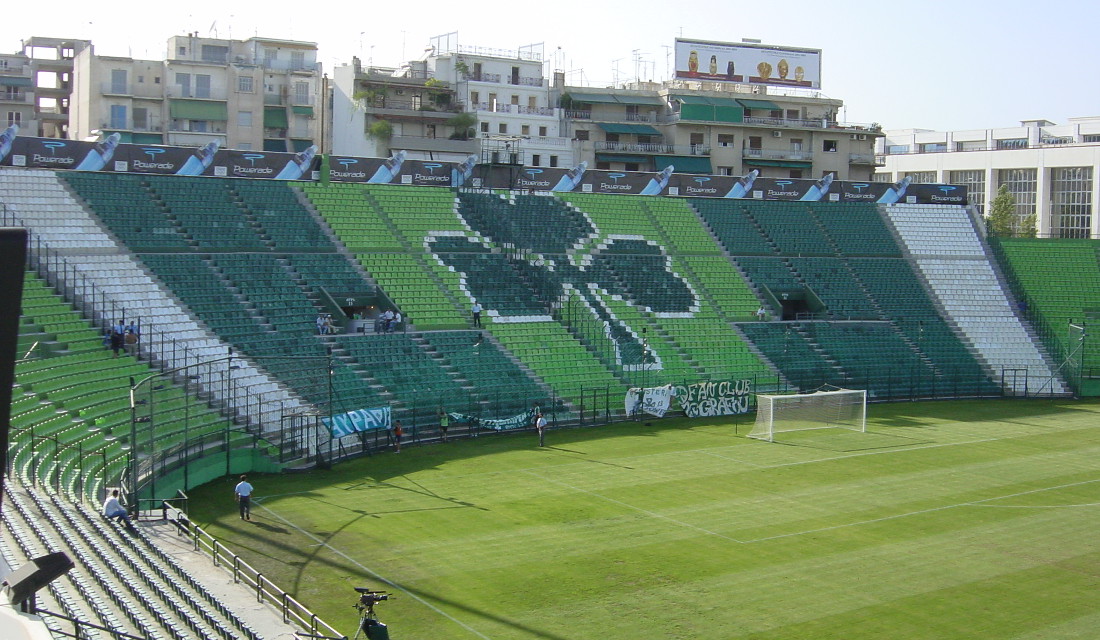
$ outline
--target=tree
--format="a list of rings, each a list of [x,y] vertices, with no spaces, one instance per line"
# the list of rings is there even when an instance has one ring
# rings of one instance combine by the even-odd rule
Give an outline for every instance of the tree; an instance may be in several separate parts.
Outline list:
[[[384,107],[385,103],[385,94],[384,90],[372,88],[356,91],[351,98],[357,103],[358,108],[362,110],[367,108],[376,107]]]
[[[367,135],[374,140],[379,141],[389,140],[393,134],[393,128],[392,124],[385,120],[376,120],[367,128]]]
[[[1007,237],[1012,237],[1016,235],[1017,223],[1015,210],[1016,200],[1006,185],[1001,185],[996,195],[991,202],[987,220],[991,233],[996,236]]]
[[[1025,217],[1019,228],[1018,235],[1020,237],[1033,238],[1037,236],[1037,217],[1035,213],[1033,213]]]
[[[444,122],[445,124],[453,128],[454,132],[449,138],[459,140],[468,140],[475,135],[474,128],[477,123],[477,116],[470,112],[462,112]]]

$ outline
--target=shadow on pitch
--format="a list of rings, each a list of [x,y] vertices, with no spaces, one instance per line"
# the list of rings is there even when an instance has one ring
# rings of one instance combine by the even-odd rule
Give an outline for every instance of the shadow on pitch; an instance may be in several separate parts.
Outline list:
[[[828,434],[820,435],[809,435],[789,434],[782,440],[777,439],[772,443],[781,445],[808,448],[841,453],[895,449],[932,444],[936,441],[922,438],[916,438],[899,434],[870,432],[862,433],[847,433],[841,434],[833,432]]]

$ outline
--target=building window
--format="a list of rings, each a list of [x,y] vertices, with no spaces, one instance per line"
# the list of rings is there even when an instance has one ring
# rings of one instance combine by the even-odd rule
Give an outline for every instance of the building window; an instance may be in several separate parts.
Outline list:
[[[704,133],[689,133],[689,144],[693,146],[704,145]]]
[[[919,153],[939,153],[948,151],[948,147],[946,143],[924,143],[919,145]]]
[[[489,131],[489,123],[484,121],[480,122],[480,129],[482,133],[488,133]]]
[[[640,170],[640,165],[637,163],[625,163],[623,168],[627,171],[633,171],[635,172]]]
[[[732,134],[717,134],[717,142],[718,146],[723,147],[727,147],[735,145],[735,136]]]
[[[242,76],[238,76],[238,92],[243,93],[254,93],[254,79],[250,76],[240,75]]]
[[[911,183],[918,184],[933,184],[937,182],[936,176],[936,172],[932,171],[922,171],[918,172],[907,172],[903,174],[903,178],[909,178]]]
[[[142,75],[138,75],[137,78],[137,83],[142,84],[144,83],[144,76]]]
[[[799,110],[795,109],[787,109],[786,112],[786,118],[789,120],[796,120],[801,119],[801,115]]]
[[[133,110],[133,128],[136,130],[149,130],[148,109],[144,107],[135,107]]]
[[[797,138],[791,138],[790,141],[790,150],[794,152],[799,152],[803,151],[803,139]]]
[[[510,104],[518,106],[520,103],[520,97],[517,95],[511,95],[510,100]]]
[[[530,135],[530,125],[524,124],[522,125],[521,126],[521,135],[528,136]]]
[[[1086,134],[1082,136],[1082,142],[1087,143],[1096,143],[1100,142],[1100,135],[1094,134]]]
[[[123,105],[110,105],[110,128],[115,129],[126,129],[127,127],[126,119],[127,107]]]
[[[123,69],[111,70],[111,93],[116,94],[127,94],[127,71]]]
[[[277,50],[273,49],[264,49],[264,65],[269,68],[274,62],[277,58]]]
[[[589,130],[577,130],[575,133],[575,140],[585,141],[589,140]]]
[[[480,96],[478,91],[470,91],[470,101],[472,105],[476,108],[480,101]]]
[[[178,48],[178,55],[181,57],[187,56],[186,55],[187,50],[185,46],[181,46],[179,47]]]
[[[894,182],[893,175],[889,173],[875,173],[872,179],[873,182],[886,183]]]
[[[619,134],[615,133],[605,133],[605,142],[611,142],[616,143],[620,141]]]
[[[803,173],[801,169],[791,169],[789,172],[789,177],[793,179],[800,179],[803,177]]]
[[[237,123],[239,127],[251,127],[253,123],[253,115],[251,111],[239,111],[238,114]]]
[[[838,148],[837,140],[823,140],[823,151],[833,153],[837,152]]]
[[[303,105],[311,103],[309,93],[309,82],[294,82],[294,99],[296,104]]]
[[[248,142],[238,142],[235,148],[242,150],[252,150],[252,143]]]
[[[507,123],[499,123],[498,126],[498,133],[503,134],[507,134],[508,132],[508,127]]]
[[[910,145],[886,145],[886,152],[888,155],[905,154],[909,153]]]
[[[180,97],[186,98],[191,97],[191,82],[189,73],[176,73],[175,75],[176,83],[180,92]]]
[[[426,138],[436,138],[437,134],[436,124],[425,124]]]
[[[206,62],[223,63],[227,62],[229,50],[228,46],[212,45],[203,44],[200,49],[201,53],[201,59]]]
[[[734,175],[732,166],[717,166],[717,175],[724,176],[730,176]]]
[[[538,154],[533,154],[531,158],[531,164],[536,167],[541,166],[541,156]]]
[[[602,162],[597,162],[596,165],[597,170],[610,170],[610,163],[608,162],[604,162],[600,161]]]
[[[154,79],[154,84],[158,84],[158,86],[161,82],[161,78],[159,76],[155,76]]]
[[[1051,169],[1051,235],[1060,238],[1090,238],[1093,180],[1093,167],[1061,167]]]
[[[6,115],[7,126],[20,125],[22,121],[22,113],[18,111],[9,111]]]
[[[541,137],[546,137],[547,135],[547,127],[545,126],[540,126],[538,131],[538,135]]]
[[[558,156],[552,155],[550,157],[550,167],[557,167],[558,165]]]
[[[305,55],[305,51],[293,51],[291,54],[291,60],[292,68],[298,70],[306,68]]]
[[[970,204],[975,206],[984,216],[986,179],[984,170],[961,170],[959,171],[951,171],[948,175],[948,180],[949,184],[964,186],[968,187],[968,199]]]
[[[537,109],[537,98],[534,96],[529,96],[528,101],[528,108],[533,111]]]
[[[762,149],[762,137],[758,136],[750,136],[748,139],[749,149],[756,150]]]
[[[995,141],[995,148],[999,150],[1020,149],[1025,149],[1029,147],[1027,138],[1019,138],[1017,139],[1004,139]]]
[[[1016,200],[1016,210],[1017,226],[1029,216],[1036,214],[1037,190],[1037,168],[1021,168],[1019,169],[1001,169],[997,171],[997,186],[1005,185]]]
[[[190,121],[189,131],[194,132],[208,132],[208,121]]]
[[[209,99],[211,96],[211,76],[206,74],[197,74],[195,77],[195,97]]]

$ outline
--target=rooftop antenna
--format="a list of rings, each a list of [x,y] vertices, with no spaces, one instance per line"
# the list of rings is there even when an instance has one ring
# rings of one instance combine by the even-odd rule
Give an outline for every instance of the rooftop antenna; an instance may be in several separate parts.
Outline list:
[[[660,45],[665,49],[666,65],[665,79],[669,79],[671,77],[670,68],[670,61],[672,53],[672,47],[668,45]]]

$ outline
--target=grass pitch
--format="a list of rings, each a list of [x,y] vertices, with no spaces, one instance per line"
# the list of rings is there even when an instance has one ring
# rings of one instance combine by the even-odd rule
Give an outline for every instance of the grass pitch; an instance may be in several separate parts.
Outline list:
[[[357,624],[354,586],[387,589],[395,597],[376,608],[394,640],[541,639],[551,640],[724,639],[1047,639],[1096,637],[1100,611],[1100,402],[990,400],[871,405],[866,434],[833,430],[793,433],[772,444],[745,438],[752,418],[659,421],[549,432],[543,449],[530,432],[406,448],[307,474],[253,477],[257,498],[251,524],[237,519],[230,478],[191,491],[192,517],[350,638]]]

